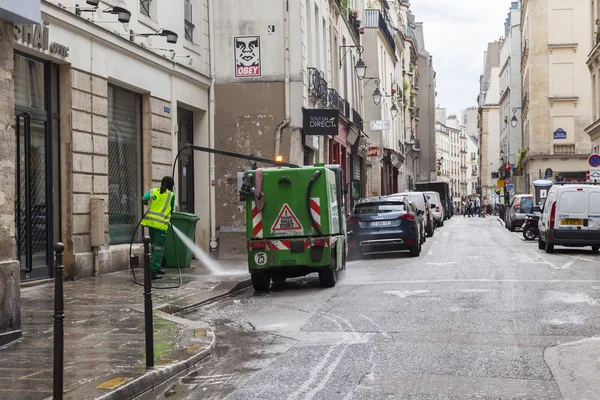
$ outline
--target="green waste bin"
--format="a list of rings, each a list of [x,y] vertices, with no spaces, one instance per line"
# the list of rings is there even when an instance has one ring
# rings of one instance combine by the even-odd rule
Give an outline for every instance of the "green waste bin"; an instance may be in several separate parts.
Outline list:
[[[167,234],[166,243],[163,255],[163,263],[165,267],[172,268],[178,268],[178,258],[181,268],[190,268],[193,252],[177,235],[173,233],[172,227],[170,225]],[[171,225],[174,226],[195,244],[195,232],[196,224],[199,219],[197,215],[191,213],[173,212],[171,218]],[[176,240],[174,243],[174,235]]]

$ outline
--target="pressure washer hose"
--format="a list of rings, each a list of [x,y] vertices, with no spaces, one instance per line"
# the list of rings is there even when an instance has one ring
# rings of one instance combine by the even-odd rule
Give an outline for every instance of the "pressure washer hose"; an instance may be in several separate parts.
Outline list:
[[[317,169],[313,174],[309,182],[306,193],[306,205],[309,218],[311,222],[312,227],[315,229],[319,236],[322,236],[322,232],[314,219],[312,215],[310,204],[311,194],[311,190],[313,185],[317,178],[321,177],[322,171]]]
[[[174,228],[171,224],[175,254],[177,263],[178,271],[179,284],[174,286],[152,286],[153,289],[176,289],[182,286],[183,282],[182,281],[181,267],[176,246],[176,239],[175,235]],[[137,232],[146,214],[142,218],[138,223],[133,233],[130,243],[129,255],[131,261],[132,253],[132,248],[135,238]],[[140,286],[144,286],[144,284],[137,281],[134,269],[130,264],[130,269],[133,276],[132,282]]]

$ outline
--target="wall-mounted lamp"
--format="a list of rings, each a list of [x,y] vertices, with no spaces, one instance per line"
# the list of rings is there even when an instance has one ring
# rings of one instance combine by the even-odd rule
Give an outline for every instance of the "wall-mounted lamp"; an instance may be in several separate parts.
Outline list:
[[[362,54],[364,50],[363,46],[357,45],[343,45],[339,47],[340,59],[340,70],[343,66],[343,61],[350,50],[350,48],[355,48],[359,55],[359,59],[355,66],[355,71],[358,79],[360,80],[364,79],[367,70],[367,66],[362,59]],[[347,49],[343,55],[342,53],[342,49]]]
[[[518,120],[516,116],[516,112],[518,109],[522,109],[519,107],[515,107],[512,109],[513,115],[513,116],[511,119],[511,126],[514,128],[516,128],[518,124]]]
[[[122,23],[129,23],[131,16],[131,12],[123,7],[114,6],[106,9],[101,12],[111,14],[117,15],[118,22]],[[87,0],[86,3],[92,7],[87,8],[81,7],[77,3],[75,6],[75,11],[76,15],[80,16],[84,12],[96,12],[98,9],[99,0]],[[69,6],[64,8],[70,8]]]
[[[133,30],[130,30],[130,40],[133,41],[135,37],[142,37],[159,36],[166,37],[167,43],[175,44],[178,40],[178,36],[175,32],[168,30],[164,29],[160,29],[158,32],[152,33],[141,33],[143,34],[134,33]]]
[[[396,118],[398,115],[399,110],[398,109],[395,103],[394,103],[391,108],[390,110],[392,118]]]

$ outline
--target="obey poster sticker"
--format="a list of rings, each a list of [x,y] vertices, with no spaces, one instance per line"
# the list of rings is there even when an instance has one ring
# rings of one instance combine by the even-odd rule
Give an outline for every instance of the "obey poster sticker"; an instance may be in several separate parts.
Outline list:
[[[235,76],[238,77],[246,77],[261,76],[261,65],[260,42],[260,36],[252,36],[248,37],[234,37],[236,67]]]

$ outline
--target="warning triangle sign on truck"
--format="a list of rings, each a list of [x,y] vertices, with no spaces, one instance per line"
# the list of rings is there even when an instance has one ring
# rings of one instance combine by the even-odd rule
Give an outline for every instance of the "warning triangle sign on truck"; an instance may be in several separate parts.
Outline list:
[[[286,234],[303,233],[303,228],[297,217],[296,217],[287,203],[284,204],[275,221],[271,229],[272,233],[276,232]]]

